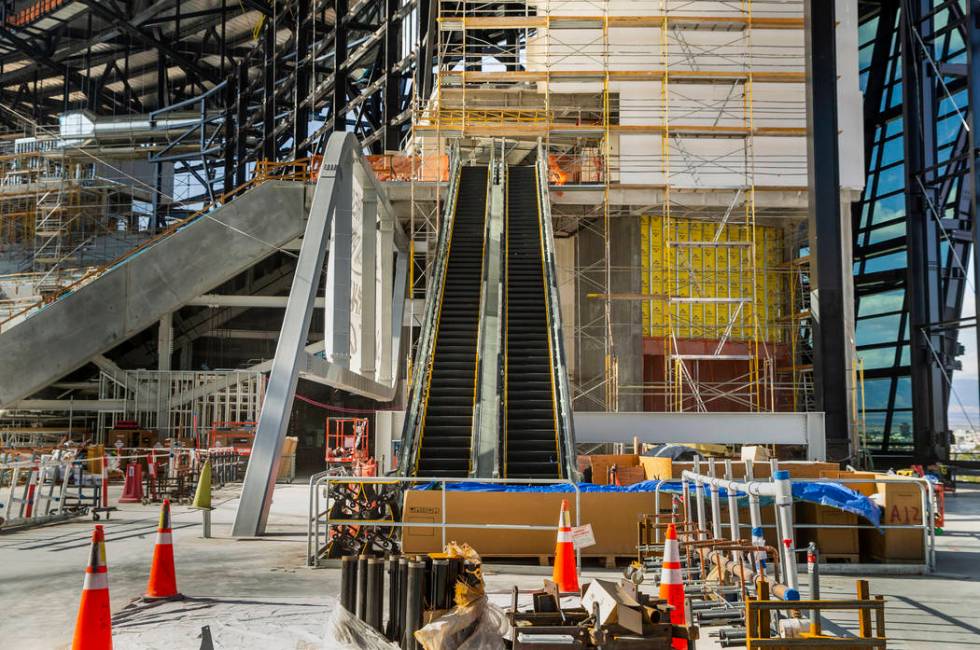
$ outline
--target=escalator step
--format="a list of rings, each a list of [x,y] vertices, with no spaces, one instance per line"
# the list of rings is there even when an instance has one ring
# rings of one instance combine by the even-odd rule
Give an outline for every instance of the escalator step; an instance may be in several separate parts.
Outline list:
[[[548,343],[548,318],[545,297],[534,167],[511,167],[508,174],[506,235],[508,244],[506,275],[507,343],[507,477],[557,477],[559,470],[556,450],[552,384],[551,353]]]

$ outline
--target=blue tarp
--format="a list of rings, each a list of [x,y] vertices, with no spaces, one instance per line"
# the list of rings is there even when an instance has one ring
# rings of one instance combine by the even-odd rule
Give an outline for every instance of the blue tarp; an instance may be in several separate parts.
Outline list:
[[[797,500],[828,506],[863,517],[877,527],[880,526],[881,511],[877,504],[866,496],[839,483],[794,481],[792,485],[793,498]]]
[[[794,500],[819,504],[845,511],[865,518],[875,526],[880,526],[880,509],[871,499],[839,483],[827,482],[793,481],[792,486]],[[446,489],[450,491],[485,492],[575,493],[570,484],[518,485],[474,482],[448,483]],[[649,480],[626,486],[600,485],[585,483],[577,484],[578,490],[583,493],[599,492],[604,493],[635,493],[656,492],[658,488],[661,493],[682,494],[682,481],[669,481]],[[439,484],[432,483],[421,489],[437,489]],[[727,499],[727,490],[719,489],[721,499]],[[771,503],[771,499],[763,498],[763,503]],[[747,499],[744,495],[738,499]]]

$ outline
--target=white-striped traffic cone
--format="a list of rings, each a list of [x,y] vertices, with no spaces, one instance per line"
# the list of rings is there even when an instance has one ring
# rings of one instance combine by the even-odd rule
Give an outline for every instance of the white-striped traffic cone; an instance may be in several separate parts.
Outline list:
[[[570,517],[568,501],[563,498],[561,506],[553,572],[553,580],[558,586],[560,592],[567,593],[577,593],[579,589],[575,552],[571,534]]]
[[[670,618],[673,625],[685,625],[686,620],[685,611],[685,597],[681,569],[679,547],[675,524],[671,523],[667,529],[664,547],[664,552],[659,593],[660,598],[665,599],[672,608]],[[684,650],[688,647],[687,640],[674,637],[672,641],[672,647],[680,650]]]

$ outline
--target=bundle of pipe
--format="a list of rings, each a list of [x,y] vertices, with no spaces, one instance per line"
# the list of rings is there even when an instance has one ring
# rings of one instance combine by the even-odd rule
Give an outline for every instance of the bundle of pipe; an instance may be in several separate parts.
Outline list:
[[[745,584],[754,584],[758,579],[767,580],[766,575],[756,572],[755,568],[743,560],[741,563],[730,559],[721,551],[713,551],[708,554],[710,561],[722,571],[739,577],[740,579],[744,576]],[[782,600],[799,600],[800,596],[798,590],[780,583],[772,583],[770,592]]]
[[[425,612],[438,612],[448,610],[453,606],[457,582],[461,581],[472,584],[479,573],[475,564],[458,557],[389,555],[386,559],[362,555],[343,557],[341,565],[341,605],[351,613],[390,640],[399,643],[402,650],[415,650],[420,647],[413,634],[421,627]],[[385,580],[386,575],[388,600],[387,622],[384,614]]]

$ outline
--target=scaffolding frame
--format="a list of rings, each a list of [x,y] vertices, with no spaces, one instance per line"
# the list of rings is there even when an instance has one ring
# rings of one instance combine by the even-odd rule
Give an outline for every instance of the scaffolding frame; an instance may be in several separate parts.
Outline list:
[[[703,298],[668,289],[666,299],[676,325],[665,339],[665,390],[671,410],[702,410],[726,396],[752,411],[774,410],[786,400],[776,394],[795,389],[795,378],[786,387],[770,344],[789,339],[769,319],[760,323],[756,276],[756,164],[768,175],[791,174],[805,184],[806,157],[769,154],[756,158],[754,138],[804,137],[805,102],[777,97],[780,85],[804,83],[805,47],[752,43],[753,30],[803,30],[802,2],[745,0],[712,4],[713,15],[703,14],[704,3],[663,0],[633,4],[606,0],[587,1],[495,2],[438,0],[436,19],[435,76],[431,96],[414,95],[413,141],[420,150],[442,151],[449,139],[464,143],[462,149],[479,155],[482,140],[501,137],[513,143],[516,156],[522,144],[541,138],[548,153],[552,185],[588,186],[597,192],[596,207],[575,212],[555,207],[556,232],[570,230],[598,238],[601,253],[575,267],[576,283],[602,305],[597,316],[576,299],[573,398],[581,408],[615,411],[636,386],[620,383],[619,356],[613,331],[615,300],[650,301],[652,297],[614,294],[613,225],[617,217],[638,214],[618,193],[627,183],[623,172],[652,167],[662,176],[660,208],[669,227],[686,217],[713,220],[721,233],[726,224],[740,227],[741,241],[717,237],[710,245],[738,257],[749,278],[750,294],[731,304],[714,354],[699,358],[684,354],[677,345],[681,306]],[[730,181],[697,177],[701,174],[742,175],[736,187],[741,198],[723,211],[674,204],[672,193],[675,176],[690,175],[705,189],[732,188]],[[748,342],[744,375],[713,384],[700,377],[697,366],[733,357],[723,352],[728,341]],[[740,150],[711,154],[689,150],[685,142],[695,138],[741,141]],[[620,136],[661,136],[658,153],[623,153]],[[685,240],[674,238],[664,248],[665,262],[680,284],[689,273],[681,271]],[[631,82],[660,83],[660,100],[649,104],[624,92]],[[585,377],[581,360],[586,347],[602,349],[602,373]],[[651,66],[642,43],[659,37],[659,65]],[[758,105],[754,97],[756,83],[764,85],[767,99]],[[623,41],[629,29],[637,43]],[[643,384],[641,393],[659,389]],[[413,198],[413,227],[418,211]]]

